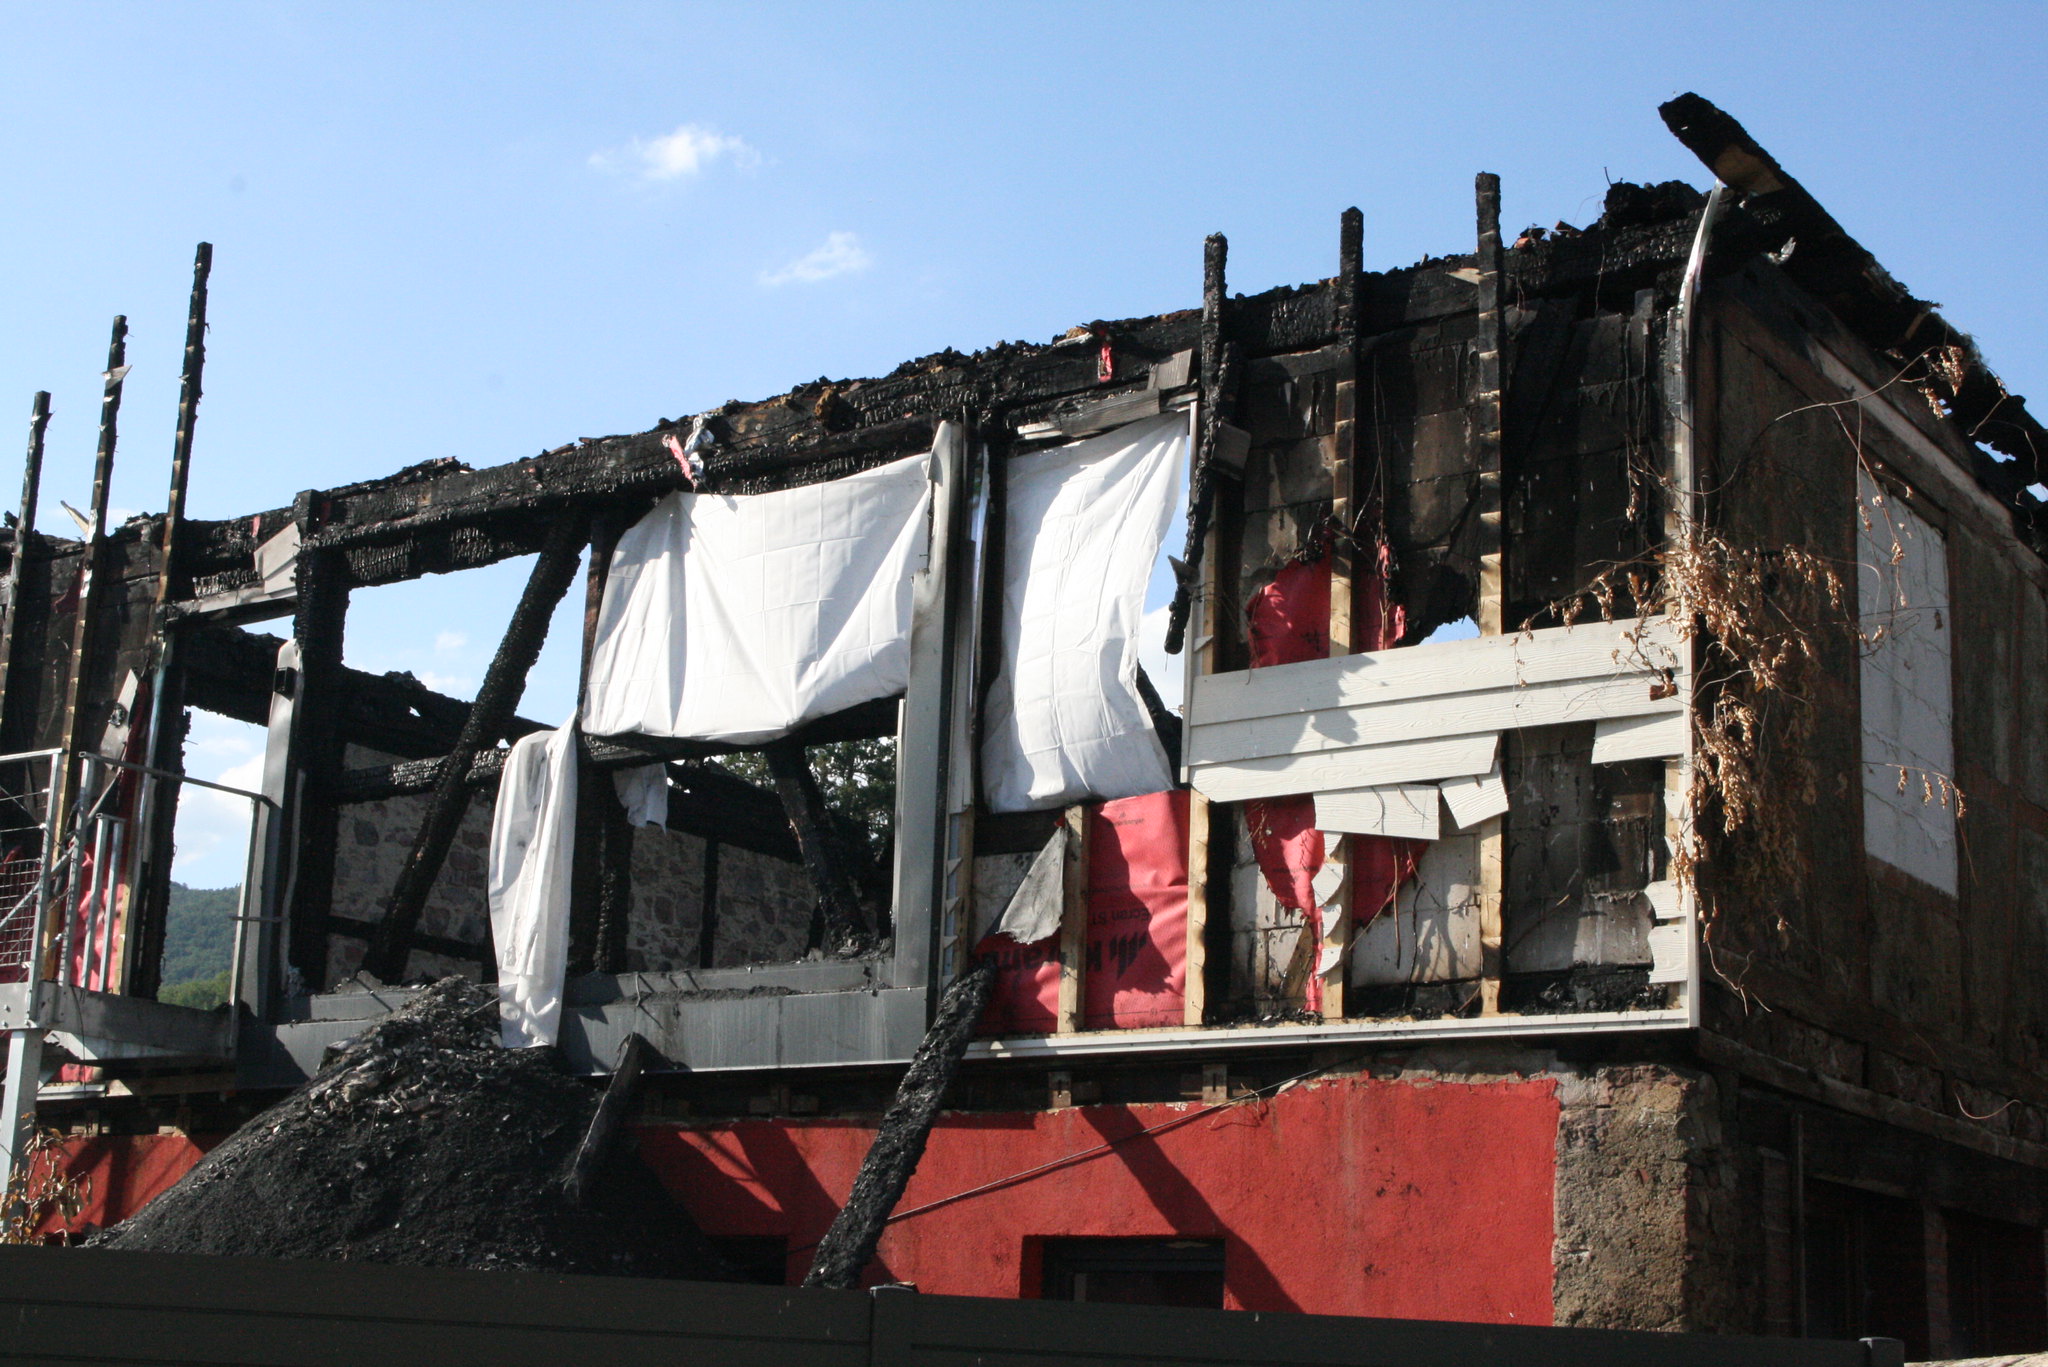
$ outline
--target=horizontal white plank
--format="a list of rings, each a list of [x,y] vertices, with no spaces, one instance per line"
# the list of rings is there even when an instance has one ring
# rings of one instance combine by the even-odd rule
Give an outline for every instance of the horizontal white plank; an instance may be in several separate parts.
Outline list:
[[[1683,982],[1687,976],[1687,958],[1690,942],[1690,926],[1682,921],[1653,925],[1648,937],[1652,958],[1652,966],[1649,978],[1650,983]]]
[[[1315,797],[1316,825],[1322,830],[1426,840],[1438,839],[1440,802],[1435,784],[1410,785],[1404,784],[1317,793]]]
[[[1483,821],[1506,812],[1509,807],[1509,800],[1501,774],[1497,766],[1486,774],[1446,779],[1439,785],[1444,804],[1449,808],[1455,825],[1462,830],[1468,830]]]
[[[1649,716],[1605,719],[1596,724],[1591,762],[1598,764],[1677,756],[1688,752],[1690,730],[1688,718],[1682,711]]]
[[[1679,885],[1674,881],[1668,880],[1646,885],[1642,891],[1651,904],[1654,919],[1658,921],[1676,920],[1682,915],[1682,907]]]
[[[1673,627],[1662,617],[1599,623],[1390,649],[1197,677],[1185,713],[1191,724],[1201,725],[1398,700],[1677,668],[1682,658]]]
[[[1661,682],[1645,675],[1562,681],[1346,707],[1189,726],[1185,735],[1190,764],[1230,763],[1275,756],[1509,729],[1672,712],[1683,705],[1678,696],[1655,697]]]
[[[1494,766],[1498,739],[1495,732],[1325,753],[1279,756],[1240,763],[1197,766],[1190,771],[1193,788],[1211,801],[1233,802],[1398,783],[1424,782],[1471,774],[1482,774]]]

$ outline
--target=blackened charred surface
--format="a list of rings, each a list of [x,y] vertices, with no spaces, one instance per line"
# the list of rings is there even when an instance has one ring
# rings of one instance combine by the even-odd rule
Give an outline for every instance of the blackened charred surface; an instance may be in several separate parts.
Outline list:
[[[1805,290],[1821,301],[1873,350],[1907,364],[1910,378],[1937,398],[1963,434],[2015,460],[2028,479],[1992,488],[2013,511],[2023,537],[2048,554],[2048,509],[2025,491],[2025,484],[2048,479],[2048,432],[1985,363],[1972,338],[1949,325],[1932,305],[1903,287],[1734,119],[1697,94],[1687,93],[1659,108],[1671,132],[1722,180],[1741,193],[1738,233],[1745,229],[1758,250],[1793,248],[1782,256],[1783,269]]]
[[[320,789],[319,776],[340,770],[344,740],[342,725],[346,683],[342,662],[348,591],[345,568],[332,553],[301,553],[296,569],[297,595],[294,636],[300,650],[300,671],[296,681],[294,759],[297,768],[314,779],[300,796],[291,836],[295,853],[288,916],[289,959],[307,985],[324,983],[327,948],[326,924],[332,908],[339,809]],[[310,512],[310,496],[301,495],[294,512],[303,520]]]
[[[529,672],[544,643],[555,605],[563,598],[579,566],[588,526],[579,519],[557,519],[542,549],[450,757],[452,761],[439,774],[417,839],[386,909],[384,934],[373,944],[365,965],[388,982],[402,975],[410,949],[410,936],[470,800],[465,771],[475,754],[493,745],[510,721]]]
[[[816,1251],[803,1285],[841,1289],[854,1287],[872,1259],[882,1233],[917,1166],[950,1085],[981,1018],[996,980],[996,964],[991,960],[978,961],[948,987],[880,1125],[845,1202]]]

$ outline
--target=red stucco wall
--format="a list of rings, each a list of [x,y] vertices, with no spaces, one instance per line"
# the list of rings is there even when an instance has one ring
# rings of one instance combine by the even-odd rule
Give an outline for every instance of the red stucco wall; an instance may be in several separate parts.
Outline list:
[[[82,1235],[125,1219],[183,1177],[223,1135],[192,1137],[179,1134],[68,1138],[60,1151],[65,1174],[82,1184],[83,1208],[72,1218],[53,1211],[37,1228],[46,1237],[58,1234]]]
[[[886,1275],[933,1293],[997,1296],[1037,1295],[1039,1238],[1080,1236],[1223,1238],[1228,1306],[1247,1309],[1541,1324],[1551,1323],[1554,1155],[1559,1108],[1549,1081],[1464,1085],[1346,1079],[1301,1085],[1267,1102],[1232,1107],[1028,1179],[902,1220],[885,1233],[878,1258]],[[724,1124],[648,1126],[640,1131],[642,1154],[713,1236],[778,1235],[790,1239],[792,1280],[809,1264],[807,1250],[825,1231],[869,1144],[871,1127],[829,1120],[778,1119]],[[943,1117],[898,1213],[1061,1159],[1201,1109],[1195,1106],[1145,1105]]]

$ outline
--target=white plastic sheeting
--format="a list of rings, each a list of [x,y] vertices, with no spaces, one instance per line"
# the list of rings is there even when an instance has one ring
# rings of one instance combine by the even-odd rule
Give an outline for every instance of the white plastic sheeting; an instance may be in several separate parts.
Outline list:
[[[1178,468],[1187,451],[1189,416],[1176,412],[1009,462],[1001,661],[988,697],[982,758],[985,799],[997,813],[1045,809],[1081,800],[1134,796],[1173,787],[1174,777],[1136,686],[1138,634],[1146,586],[1174,510]]]
[[[658,763],[614,771],[613,778],[615,791],[631,825],[665,827],[668,819],[669,786],[666,765]]]
[[[488,900],[498,968],[502,1041],[508,1049],[555,1043],[562,1009],[568,941],[576,811],[577,731],[573,720],[561,728],[522,737],[512,746],[504,765],[493,818],[489,851]]]
[[[672,493],[622,536],[612,559],[597,628],[583,713],[584,731],[596,735],[627,733],[756,744],[779,738],[807,721],[907,689],[913,576],[925,567],[928,553],[931,455],[927,453],[827,482],[755,496]],[[958,440],[953,424],[943,424],[938,443]]]

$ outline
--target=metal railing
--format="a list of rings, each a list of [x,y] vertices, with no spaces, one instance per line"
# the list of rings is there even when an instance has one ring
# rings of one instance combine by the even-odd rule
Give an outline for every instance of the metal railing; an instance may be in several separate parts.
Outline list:
[[[153,803],[176,800],[178,787],[189,784],[249,801],[252,852],[258,806],[277,806],[263,794],[89,752],[75,753],[78,770],[69,822],[53,823],[50,805],[64,751],[49,749],[0,756],[0,984],[34,981],[114,992],[123,987],[129,916],[142,865],[142,839]],[[254,869],[247,866],[237,898],[228,1001],[239,1000]]]

